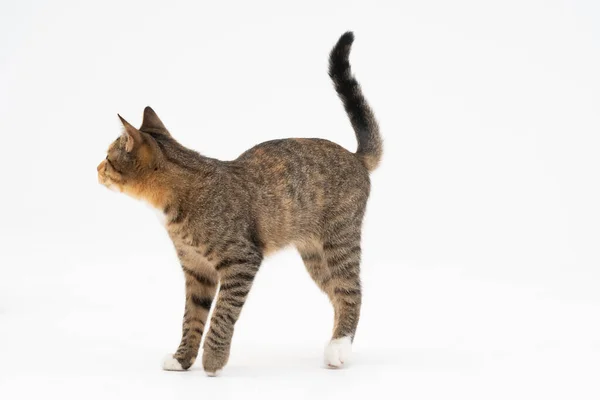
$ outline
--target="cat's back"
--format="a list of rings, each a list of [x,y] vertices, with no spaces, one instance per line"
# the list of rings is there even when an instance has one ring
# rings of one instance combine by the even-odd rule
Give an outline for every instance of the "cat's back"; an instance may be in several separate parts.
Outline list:
[[[315,138],[292,138],[267,141],[259,144],[241,154],[234,162],[244,167],[251,174],[264,177],[281,177],[298,179],[311,177],[317,179],[319,175],[325,178],[347,179],[369,181],[368,171],[355,155],[336,143],[325,139]]]

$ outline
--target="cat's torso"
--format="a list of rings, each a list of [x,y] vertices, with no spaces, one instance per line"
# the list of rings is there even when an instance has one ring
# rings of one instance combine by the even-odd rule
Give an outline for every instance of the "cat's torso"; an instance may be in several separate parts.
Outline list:
[[[191,191],[181,198],[179,206],[169,206],[166,213],[165,225],[182,261],[214,263],[213,253],[221,253],[224,248],[238,244],[237,238],[244,237],[258,242],[266,254],[288,245],[320,237],[324,222],[341,210],[346,211],[356,208],[357,213],[363,212],[369,193],[370,185],[368,172],[354,155],[335,143],[321,139],[284,139],[262,143],[248,150],[235,160],[221,163],[210,176],[204,179],[199,190]]]

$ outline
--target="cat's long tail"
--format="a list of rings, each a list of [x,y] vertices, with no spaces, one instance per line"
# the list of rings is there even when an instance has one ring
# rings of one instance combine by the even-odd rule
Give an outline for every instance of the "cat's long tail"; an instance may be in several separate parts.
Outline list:
[[[337,43],[331,51],[329,61],[329,75],[349,117],[358,141],[358,149],[356,153],[368,170],[372,171],[376,169],[382,156],[383,146],[378,124],[374,114],[367,102],[357,81],[352,73],[349,61],[349,55],[355,35],[351,32],[346,32],[340,38]]]

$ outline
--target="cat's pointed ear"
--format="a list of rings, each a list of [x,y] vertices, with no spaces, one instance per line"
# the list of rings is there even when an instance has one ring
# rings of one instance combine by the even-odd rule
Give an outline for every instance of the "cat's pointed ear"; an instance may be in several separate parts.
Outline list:
[[[152,133],[158,133],[170,136],[169,132],[164,125],[155,112],[151,107],[147,106],[144,111],[143,121],[140,130],[145,132]]]
[[[126,144],[125,148],[127,152],[131,152],[134,148],[141,143],[143,139],[141,134],[139,130],[138,130],[130,124],[123,118],[118,114],[118,116],[122,123],[125,129],[124,130],[123,135],[126,139]]]

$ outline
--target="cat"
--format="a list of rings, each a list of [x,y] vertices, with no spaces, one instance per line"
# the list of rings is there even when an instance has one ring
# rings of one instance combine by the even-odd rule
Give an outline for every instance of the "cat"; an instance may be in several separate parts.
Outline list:
[[[124,133],[109,146],[106,157],[97,168],[99,182],[106,187],[145,201],[162,214],[167,231],[174,244],[185,279],[185,306],[181,342],[176,352],[166,357],[162,365],[164,370],[187,370],[195,362],[213,301],[220,286],[209,329],[204,338],[203,367],[208,376],[215,376],[227,363],[235,325],[264,256],[288,245],[296,246],[311,277],[329,298],[334,308],[334,324],[332,337],[325,350],[325,364],[333,368],[341,367],[349,358],[361,308],[361,287],[359,273],[361,249],[361,227],[370,190],[370,173],[379,165],[383,148],[377,121],[351,71],[348,57],[355,35],[347,31],[332,49],[329,60],[329,75],[350,119],[358,141],[358,148],[355,154],[328,140],[299,138],[268,141],[249,149],[233,161],[222,161],[204,156],[185,147],[175,140],[151,107],[145,107],[141,128],[136,129],[119,115]]]

